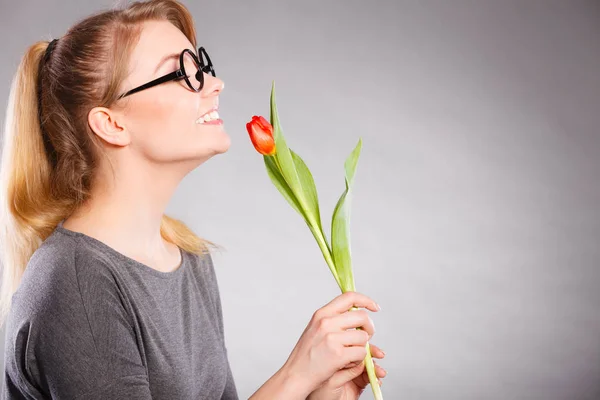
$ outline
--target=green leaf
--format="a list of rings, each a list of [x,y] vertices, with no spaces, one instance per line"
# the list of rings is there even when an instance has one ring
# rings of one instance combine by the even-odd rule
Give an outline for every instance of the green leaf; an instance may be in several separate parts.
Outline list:
[[[301,215],[306,219],[306,217],[300,206],[296,197],[289,187],[287,183],[281,174],[272,156],[263,155],[267,172],[272,182],[279,191],[293,208]]]
[[[358,143],[346,160],[344,165],[345,169],[345,178],[346,188],[344,192],[341,196],[335,208],[332,219],[332,232],[331,237],[332,253],[336,269],[343,291],[355,291],[355,287],[351,259],[350,232],[350,217],[351,191],[354,177],[362,145],[362,139],[359,139]]]
[[[271,105],[270,121],[273,128],[273,133],[277,151],[273,157],[273,162],[283,179],[287,184],[289,191],[293,194],[296,201],[295,206],[300,214],[303,215],[306,222],[316,240],[323,255],[328,265],[338,284],[339,280],[337,274],[331,251],[331,247],[328,242],[323,231],[321,222],[316,187],[312,175],[303,160],[288,147],[283,136],[282,129],[279,120],[276,103],[275,88],[275,82],[273,82],[270,101]],[[284,196],[289,195],[289,193],[284,193]]]
[[[277,111],[275,91],[275,84],[273,80],[271,96],[271,113],[270,117],[273,128],[275,142],[277,150],[275,157],[282,176],[287,183],[289,188],[293,192],[307,224],[314,229],[316,229],[325,240],[328,249],[330,247],[323,232],[318,200],[317,192],[313,177],[305,163],[300,156],[288,147],[283,135],[282,130]]]
[[[294,193],[298,203],[304,211],[304,216],[307,213],[306,204],[301,182],[297,172],[294,160],[282,134],[277,111],[275,92],[275,84],[273,80],[271,96],[271,107],[270,122],[273,127],[273,132],[276,148],[276,153],[274,156],[279,167],[279,171],[287,183],[290,190]]]
[[[316,186],[312,175],[306,164],[299,155],[290,149],[290,150],[300,182],[308,211],[307,216],[311,216],[314,220],[307,219],[307,224],[316,223],[318,228],[325,238],[323,233]]]

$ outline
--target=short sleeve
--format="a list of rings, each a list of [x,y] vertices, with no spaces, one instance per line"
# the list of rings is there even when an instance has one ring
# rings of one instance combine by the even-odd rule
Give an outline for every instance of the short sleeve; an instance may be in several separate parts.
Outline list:
[[[217,318],[220,337],[223,343],[223,347],[226,349],[225,343],[224,326],[224,321],[221,302],[220,291],[212,257],[210,253],[208,253],[203,256],[205,259],[206,265],[208,269],[209,282],[208,282],[210,290],[211,295],[211,299],[215,307],[216,317]]]
[[[226,359],[227,367],[227,382],[221,400],[238,400],[238,394],[228,357],[227,348],[225,344],[223,315],[220,292],[212,258],[210,254],[206,254],[209,273],[211,280],[211,292],[213,297],[213,301],[215,305],[217,318]]]
[[[5,342],[5,369],[3,399],[77,399],[96,400],[122,399],[145,400],[151,399],[146,367],[143,363],[131,317],[127,310],[121,290],[111,271],[103,266],[98,260],[80,259],[65,267],[64,273],[48,275],[36,284],[44,284],[40,289],[31,287],[35,282],[26,282],[13,297],[13,302],[7,323],[7,330]]]

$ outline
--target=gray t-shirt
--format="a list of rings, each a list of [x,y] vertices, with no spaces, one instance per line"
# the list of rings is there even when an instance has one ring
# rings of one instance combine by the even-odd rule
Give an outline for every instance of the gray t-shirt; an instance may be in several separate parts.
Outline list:
[[[95,238],[66,229],[60,224],[31,257],[19,287],[13,296],[11,308],[6,324],[4,387],[1,399],[120,399],[143,400],[214,399],[237,400],[238,396],[228,360],[224,337],[221,301],[211,255],[195,255],[181,249],[183,263],[173,272],[161,272],[128,257]]]

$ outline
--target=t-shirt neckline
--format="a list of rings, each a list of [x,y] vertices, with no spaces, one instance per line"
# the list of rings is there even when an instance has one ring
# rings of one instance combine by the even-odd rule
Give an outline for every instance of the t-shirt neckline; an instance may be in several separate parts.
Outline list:
[[[187,264],[187,258],[184,250],[178,246],[181,258],[181,262],[175,270],[168,272],[164,272],[157,270],[118,251],[107,244],[93,237],[78,231],[74,231],[64,227],[61,222],[56,226],[55,230],[59,232],[85,241],[95,246],[101,250],[110,253],[117,258],[151,275],[165,279],[173,278],[181,274]]]

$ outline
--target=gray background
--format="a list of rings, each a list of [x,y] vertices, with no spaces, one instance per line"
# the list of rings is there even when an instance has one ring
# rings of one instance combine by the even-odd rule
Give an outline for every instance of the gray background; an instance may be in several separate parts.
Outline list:
[[[340,293],[307,227],[273,187],[245,132],[245,124],[253,114],[268,115],[271,79],[276,81],[280,116],[288,144],[304,158],[315,176],[327,231],[333,207],[343,189],[343,162],[360,136],[365,141],[357,172],[352,211],[352,241],[357,289],[382,304],[382,312],[372,314],[377,331],[372,341],[388,352],[382,364],[389,371],[382,390],[387,399],[600,399],[600,187],[597,180],[600,174],[600,3],[596,1],[302,1],[185,1],[196,19],[199,43],[206,47],[224,84],[220,112],[233,143],[229,151],[195,170],[182,183],[167,211],[185,220],[200,234],[228,248],[215,257],[224,310],[229,357],[241,398],[247,398],[284,363],[314,311]],[[0,62],[0,105],[4,110],[10,81],[22,53],[31,42],[60,36],[78,19],[114,3],[107,1],[2,1],[0,12],[1,57]],[[362,398],[373,398],[369,388]]]

